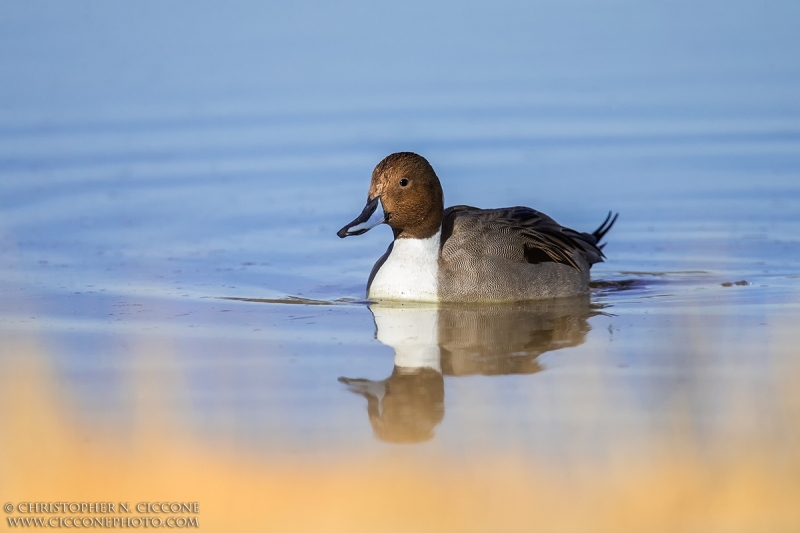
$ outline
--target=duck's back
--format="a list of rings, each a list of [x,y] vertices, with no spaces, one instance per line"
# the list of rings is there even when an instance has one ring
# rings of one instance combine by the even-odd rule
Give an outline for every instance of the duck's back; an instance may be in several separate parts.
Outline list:
[[[485,210],[467,206],[455,206],[445,210],[442,227],[438,280],[439,300],[449,301],[526,300],[571,296],[588,291],[589,271],[592,264],[602,261],[603,255],[598,242],[605,232],[600,228],[592,234],[578,232],[561,226],[548,216],[526,207],[516,207]]]

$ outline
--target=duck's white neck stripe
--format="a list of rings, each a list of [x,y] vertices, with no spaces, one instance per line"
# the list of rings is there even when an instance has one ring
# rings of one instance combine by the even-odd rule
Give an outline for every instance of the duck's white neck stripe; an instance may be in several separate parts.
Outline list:
[[[440,251],[440,242],[441,230],[428,239],[400,238],[395,240],[390,254],[373,279],[368,296],[373,299],[382,299],[424,301],[438,301],[438,262]]]

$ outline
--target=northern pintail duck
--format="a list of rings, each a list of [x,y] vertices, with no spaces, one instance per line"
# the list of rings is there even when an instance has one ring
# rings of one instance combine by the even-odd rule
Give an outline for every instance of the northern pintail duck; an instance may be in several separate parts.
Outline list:
[[[593,233],[581,233],[562,226],[546,215],[527,207],[483,209],[462,205],[444,208],[442,187],[436,174],[427,160],[416,153],[402,152],[390,155],[381,161],[373,171],[366,205],[361,214],[337,233],[340,238],[362,234],[380,224],[386,223],[392,228],[394,240],[372,269],[367,285],[367,297],[374,299],[444,302],[514,301],[571,296],[587,292],[590,267],[604,258],[600,241],[618,218],[610,214]]]

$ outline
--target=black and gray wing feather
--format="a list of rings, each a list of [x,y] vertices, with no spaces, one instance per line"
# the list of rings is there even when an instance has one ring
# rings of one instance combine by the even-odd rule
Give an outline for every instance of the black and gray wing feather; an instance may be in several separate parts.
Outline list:
[[[458,233],[468,232],[474,235],[483,235],[489,238],[478,240],[483,242],[483,253],[513,261],[537,264],[547,262],[566,264],[580,270],[579,256],[590,266],[604,259],[600,241],[615,223],[617,216],[610,213],[604,222],[593,233],[582,233],[562,226],[546,215],[530,208],[521,206],[487,210],[461,205],[447,208],[444,213],[442,232],[442,247],[457,227]]]

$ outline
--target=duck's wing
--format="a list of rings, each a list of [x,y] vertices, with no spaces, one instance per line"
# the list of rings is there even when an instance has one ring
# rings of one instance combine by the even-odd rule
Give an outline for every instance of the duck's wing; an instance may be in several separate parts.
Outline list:
[[[617,216],[610,213],[604,222],[592,233],[582,233],[562,226],[548,216],[533,209],[521,206],[486,210],[468,206],[461,205],[448,208],[444,213],[442,229],[442,247],[453,234],[469,234],[469,239],[484,243],[484,249],[480,253],[489,253],[514,261],[533,263],[554,262],[565,264],[580,269],[576,254],[582,257],[590,265],[603,261],[604,256],[599,242],[613,225]]]

